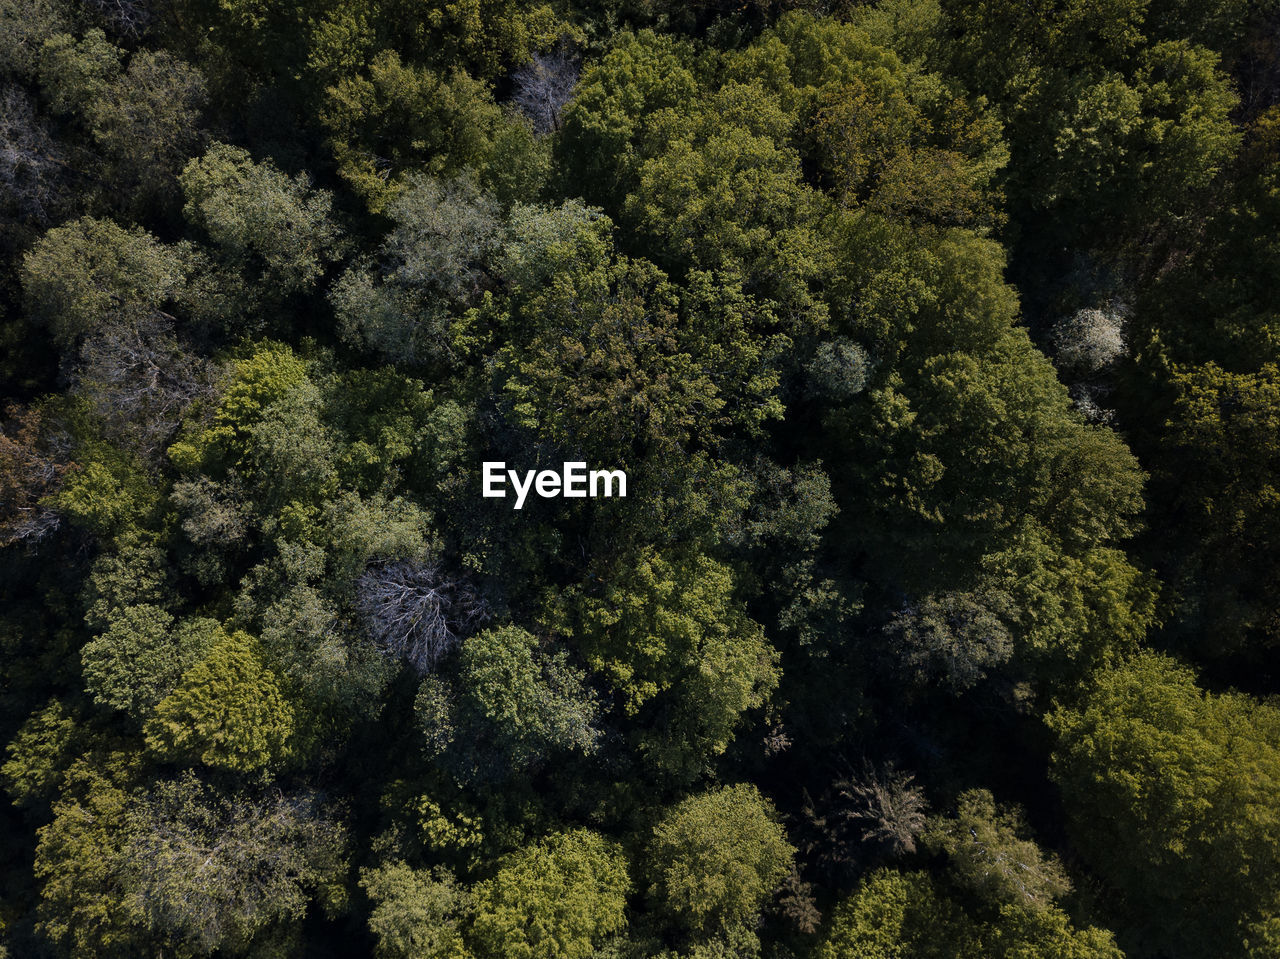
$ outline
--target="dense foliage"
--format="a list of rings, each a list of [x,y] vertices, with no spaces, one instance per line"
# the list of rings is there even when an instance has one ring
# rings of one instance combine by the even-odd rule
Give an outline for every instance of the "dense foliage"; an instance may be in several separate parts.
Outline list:
[[[1277,959],[1280,949],[1280,19],[1277,0],[749,0],[0,0],[0,736],[3,791],[0,956],[58,959],[377,956],[381,959],[1123,959]],[[578,462],[627,474],[626,498],[483,498],[483,461],[528,471]]]

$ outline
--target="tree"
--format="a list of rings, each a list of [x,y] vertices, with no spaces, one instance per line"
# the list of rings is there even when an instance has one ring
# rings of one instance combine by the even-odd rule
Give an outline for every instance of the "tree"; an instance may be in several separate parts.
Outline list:
[[[185,213],[190,222],[207,233],[237,274],[259,276],[264,289],[286,294],[310,290],[328,264],[336,260],[342,233],[331,217],[332,195],[327,191],[313,189],[309,177],[301,173],[291,179],[270,161],[255,163],[244,149],[218,143],[183,169],[180,180],[186,202]]]
[[[405,190],[388,206],[388,214],[396,225],[383,243],[384,272],[388,279],[401,286],[444,297],[464,306],[474,303],[484,284],[486,268],[505,236],[498,205],[467,177],[446,181],[416,175],[408,177]]]
[[[626,863],[619,849],[602,836],[584,829],[554,834],[513,855],[492,878],[476,887],[472,940],[477,953],[486,959],[555,959],[588,959],[605,938],[622,930],[626,924],[626,897],[630,886]]]
[[[823,331],[829,324],[829,308],[815,291],[830,274],[832,252],[827,235],[816,228],[828,208],[823,196],[802,181],[801,157],[785,136],[795,122],[773,93],[758,84],[730,83],[708,96],[704,108],[689,115],[684,124],[673,121],[631,149],[638,155],[637,183],[623,205],[626,221],[651,236],[655,259],[675,276],[690,268],[718,273],[741,285],[745,292],[776,303],[777,311],[788,318],[787,334],[797,336]]]
[[[161,609],[148,605],[130,605],[113,614],[107,630],[84,646],[81,653],[86,688],[100,705],[126,711],[135,719],[142,719],[172,691],[186,671],[204,658],[218,633],[217,624],[211,620],[194,620],[175,626],[173,617]]]
[[[910,378],[897,375],[871,396],[873,422],[866,481],[885,490],[876,509],[895,513],[888,521],[896,536],[914,528],[929,548],[943,554],[981,543],[989,549],[1031,518],[1071,545],[1104,543],[1132,530],[1141,502],[1142,475],[1133,456],[1112,431],[1084,425],[1047,361],[1020,331],[1010,331],[986,354],[952,353],[930,357]],[[1055,476],[1055,482],[1038,482],[1034,476]]]
[[[505,119],[486,86],[463,72],[438,72],[404,63],[394,50],[383,50],[372,59],[367,73],[345,78],[326,92],[326,104],[320,119],[328,131],[339,172],[376,214],[404,189],[406,175],[412,172],[451,177],[469,168],[482,170]]]
[[[1178,14],[1148,12],[1147,4],[1125,0],[1094,7],[1078,2],[1056,3],[1052,17],[1011,3],[981,4],[960,0],[945,5],[961,34],[947,57],[973,89],[1005,107],[1011,158],[1007,180],[1012,212],[1022,238],[1023,256],[1038,276],[1046,264],[1061,265],[1064,251],[1098,249],[1133,260],[1143,255],[1152,231],[1176,231],[1183,218],[1198,216],[1197,207],[1208,184],[1235,150],[1238,135],[1229,120],[1237,98],[1215,55],[1188,37],[1164,41],[1159,25],[1178,21]]]
[[[1123,326],[1127,310],[1122,304],[1111,304],[1108,309],[1086,308],[1060,320],[1054,326],[1051,335],[1054,344],[1055,358],[1067,369],[1094,376],[1116,361],[1125,351]]]
[[[212,396],[217,369],[176,339],[173,318],[157,311],[122,322],[108,322],[86,337],[81,345],[78,390],[91,404],[103,421],[104,432],[150,459],[163,450],[178,427],[180,416],[192,402]]]
[[[578,452],[592,462],[607,462],[624,469],[642,457],[658,455],[689,443],[701,424],[712,426],[724,405],[713,382],[678,341],[675,291],[651,264],[623,262],[578,277],[564,276],[546,295],[531,302],[529,313],[542,316],[531,343],[512,344],[498,358],[516,422],[562,449]]]
[[[522,284],[511,310],[495,317],[507,339],[494,364],[511,420],[555,448],[589,462],[606,462],[625,470],[645,465],[649,496],[680,501],[679,483],[698,449],[716,450],[725,435],[737,430],[754,434],[783,412],[777,396],[778,376],[770,361],[787,346],[783,337],[768,337],[761,328],[770,323],[769,309],[734,284],[720,285],[710,273],[695,273],[682,291],[654,264],[614,254],[608,222],[583,209],[566,206],[557,211],[517,211],[516,224],[530,232],[508,244],[500,268]]]
[[[71,465],[59,451],[45,448],[48,444],[42,441],[41,430],[42,416],[38,409],[8,406],[0,432],[0,505],[0,547],[20,542],[35,543],[55,530],[59,521],[57,513],[41,504],[41,500],[57,491]]]
[[[552,6],[539,0],[485,0],[464,6],[434,3],[426,14],[432,27],[427,29],[412,19],[412,13],[420,8],[405,0],[390,0],[385,7],[385,27],[401,47],[412,51],[416,59],[427,61],[436,69],[465,71],[475,77],[492,82],[527,60],[535,51],[549,48],[570,28]]]
[[[1011,633],[1014,658],[1041,682],[1130,651],[1154,620],[1155,596],[1152,580],[1109,543],[1133,532],[1142,502],[1142,474],[1133,455],[1113,431],[1083,421],[1047,361],[1020,330],[1005,330],[984,348],[936,354],[889,375],[885,386],[827,419],[831,429],[855,438],[856,460],[866,464],[849,494],[872,506],[858,520],[858,534],[876,559],[876,575],[911,593],[985,592],[982,604],[997,614]],[[993,304],[979,300],[961,307],[989,317]],[[995,649],[982,652],[980,644],[968,652],[1000,660],[998,635]],[[912,337],[952,337],[958,334],[917,329]]]
[[[200,425],[205,428],[182,437],[169,449],[169,456],[180,469],[189,470],[202,469],[211,474],[224,473],[231,467],[243,473],[253,469],[253,432],[276,403],[284,403],[295,390],[308,388],[306,399],[315,402],[315,389],[308,376],[307,364],[285,345],[268,342],[259,345],[251,355],[234,363],[230,371],[230,380],[225,386],[209,423]]]
[[[84,336],[112,323],[129,323],[165,310],[181,297],[190,260],[187,249],[164,245],[139,227],[127,230],[108,220],[83,218],[50,230],[22,259],[22,280],[27,308],[31,318],[49,329],[56,344],[67,350]]]
[[[35,75],[42,45],[48,39],[71,28],[77,18],[71,5],[58,0],[3,0],[0,4],[0,71],[29,80]]]
[[[1061,911],[1030,912],[1010,907],[988,915],[968,914],[928,873],[880,870],[865,878],[854,893],[836,908],[823,941],[815,954],[818,959],[896,959],[908,956],[924,959],[978,959],[985,956],[1001,959],[1124,959],[1109,932],[1093,927],[1076,929]]]
[[[89,0],[88,4],[108,26],[113,34],[120,38],[136,42],[146,35],[155,20],[155,11],[146,0]]]
[[[1032,912],[1048,911],[1055,901],[1071,891],[1071,884],[1056,857],[1042,853],[1032,840],[1025,838],[1026,826],[1021,812],[1018,808],[997,807],[989,790],[968,790],[958,797],[956,816],[934,817],[921,837],[926,847],[947,854],[956,883],[997,907],[1007,904]]]
[[[1121,667],[1101,672],[1081,702],[1059,708],[1048,720],[1057,737],[1052,774],[1061,789],[1072,838],[1087,862],[1123,896],[1129,923],[1156,948],[1177,949],[1189,956],[1243,956],[1248,925],[1273,915],[1280,884],[1280,815],[1271,799],[1280,783],[1280,710],[1237,693],[1210,694],[1197,687],[1193,672],[1168,657],[1146,652]]]
[[[803,811],[808,827],[808,837],[800,849],[833,874],[849,871],[867,862],[913,854],[917,849],[917,839],[926,826],[927,801],[913,774],[899,770],[890,762],[878,768],[865,760],[859,773],[835,780],[815,802],[807,797]]]
[[[139,50],[125,61],[125,51],[111,43],[100,29],[89,29],[79,41],[69,34],[59,34],[47,39],[40,52],[39,70],[42,89],[56,111],[75,115],[106,162],[106,173],[131,195],[130,205],[137,210],[148,210],[154,202],[166,203],[174,194],[173,178],[203,137],[198,120],[207,95],[202,72],[164,51]]]
[[[374,905],[369,917],[369,928],[377,940],[375,955],[380,959],[454,959],[464,948],[462,937],[463,922],[469,911],[471,898],[446,869],[415,870],[402,861],[392,861],[376,867],[362,870],[360,884]]]
[[[963,96],[953,80],[905,65],[880,36],[873,40],[866,28],[867,13],[857,25],[793,10],[746,49],[727,56],[730,77],[738,81],[762,80],[798,118],[796,142],[807,161],[816,168],[818,181],[846,207],[859,207],[899,218],[926,222],[982,226],[999,222],[997,175],[1008,159],[999,123],[983,101]]]
[[[693,795],[670,809],[656,826],[645,850],[651,897],[662,910],[693,933],[706,933],[740,924],[749,926],[766,898],[777,888],[790,869],[795,850],[791,846],[771,804],[752,786],[742,784]]]
[[[210,655],[183,673],[176,687],[159,702],[144,728],[148,748],[162,758],[180,762],[197,760],[211,767],[247,772],[279,764],[288,754],[294,719],[293,705],[282,695],[278,678],[261,660],[257,641],[240,631],[214,637]]]
[[[816,350],[813,358],[805,367],[810,381],[809,389],[813,394],[836,401],[847,400],[860,393],[867,387],[873,363],[866,349],[847,338],[843,337],[821,343]]]
[[[189,480],[180,480],[174,483],[169,499],[181,518],[180,527],[184,536],[194,549],[185,552],[180,561],[181,566],[202,582],[215,583],[225,581],[230,560],[244,551],[249,542],[251,517],[243,482],[237,476],[220,483],[202,475]]]
[[[197,955],[244,951],[252,941],[263,942],[265,931],[301,921],[314,898],[330,913],[344,902],[346,832],[341,822],[328,817],[315,794],[277,794],[263,798],[243,794],[230,796],[219,793],[188,772],[176,780],[162,781],[130,812],[129,843],[125,850],[129,902],[158,941],[173,943]]]
[[[514,204],[508,215],[508,225],[496,264],[498,273],[510,288],[528,295],[543,289],[557,274],[570,271],[578,264],[592,264],[604,255],[604,250],[611,241],[614,228],[612,221],[599,209],[570,198],[557,205]]]
[[[28,716],[6,749],[7,760],[0,769],[6,791],[16,805],[32,808],[49,802],[56,797],[67,771],[73,763],[82,739],[74,716],[61,700],[52,699],[44,707]]]
[[[457,715],[461,725],[459,746],[465,745],[467,763],[488,779],[501,779],[538,767],[553,756],[571,753],[591,754],[599,747],[596,694],[586,685],[584,673],[570,663],[566,651],[541,651],[534,636],[517,627],[503,627],[484,631],[463,642],[459,665],[460,707]]]
[[[125,788],[91,764],[80,761],[68,772],[67,782],[53,808],[53,820],[38,829],[33,874],[40,885],[37,930],[74,959],[135,955],[142,944],[135,907],[125,890],[125,850],[130,838],[128,811],[132,802]]]
[[[1277,552],[1280,541],[1272,467],[1280,450],[1274,437],[1280,425],[1280,368],[1269,362],[1256,372],[1232,373],[1213,363],[1176,372],[1170,385],[1177,391],[1164,439],[1169,457],[1160,476],[1181,521],[1192,531],[1194,546],[1183,546],[1178,579],[1188,584],[1187,611],[1192,629],[1214,631],[1213,645],[1236,646],[1252,633],[1269,646],[1280,640],[1273,589],[1277,581]]]
[[[124,73],[87,106],[85,118],[100,149],[112,162],[112,173],[117,186],[132,187],[139,195],[131,201],[131,207],[145,209],[147,200],[167,203],[177,195],[174,179],[182,165],[205,139],[198,120],[206,100],[205,81],[201,71],[164,51],[155,52],[140,50],[131,57]]]
[[[450,307],[457,309],[473,305],[490,282],[487,271],[505,234],[497,204],[477,188],[469,178],[445,181],[415,174],[407,177],[404,190],[388,203],[386,212],[396,224],[381,246],[377,268],[367,262],[351,267],[330,292],[344,339],[397,363],[416,364],[452,359],[454,351],[450,330]]]
[[[466,582],[447,576],[438,565],[399,561],[371,567],[357,583],[358,601],[374,641],[389,656],[406,661],[422,674],[433,671],[443,658],[452,652],[472,629],[489,618],[488,607]]]
[[[970,592],[956,592],[926,597],[897,611],[884,629],[892,655],[918,684],[925,685],[936,678],[957,693],[973,687],[1012,656],[1014,643],[1008,622],[1015,614],[1011,597],[997,588]]]
[[[158,504],[157,491],[138,460],[105,444],[94,444],[80,450],[80,468],[68,474],[66,483],[45,502],[72,523],[104,541],[132,538]]]
[[[974,959],[981,954],[977,931],[963,912],[941,895],[927,873],[882,869],[862,880],[856,891],[836,908],[822,942],[816,952],[817,959],[896,959],[907,955],[924,959]]]
[[[763,704],[777,682],[777,656],[760,629],[732,599],[733,579],[728,568],[700,554],[664,556],[647,549],[616,569],[599,595],[577,596],[571,634],[593,669],[603,674],[619,695],[625,712],[633,716],[652,701],[651,718],[638,740],[655,765],[671,776],[689,776],[710,758],[725,751],[745,711]]]
[[[44,225],[61,205],[66,195],[69,167],[62,149],[52,137],[46,124],[35,112],[30,97],[20,87],[5,85],[0,90],[0,186],[4,192],[3,218]]]
[[[699,84],[686,62],[692,58],[688,45],[670,37],[643,30],[639,34],[623,33],[617,36],[605,56],[587,68],[563,119],[563,131],[556,148],[567,178],[588,202],[603,206],[615,214],[636,182],[639,159],[633,144],[642,141],[650,125],[693,108]]]
[[[117,541],[115,550],[102,553],[95,559],[85,582],[81,598],[84,609],[84,624],[95,632],[106,630],[127,607],[138,606],[156,607],[167,610],[175,604],[176,597],[171,580],[172,572],[166,552],[146,536],[135,536]]]
[[[1144,379],[1149,378],[1157,388],[1166,387],[1170,373],[1188,366],[1214,362],[1233,373],[1255,372],[1263,364],[1275,361],[1276,313],[1266,296],[1267,280],[1280,261],[1280,248],[1274,243],[1274,226],[1280,213],[1280,177],[1275,173],[1280,152],[1280,107],[1271,107],[1243,128],[1244,142],[1221,189],[1225,192],[1205,227],[1205,235],[1183,260],[1144,284],[1129,322],[1136,363]]]
[[[536,53],[530,61],[513,74],[515,90],[511,99],[531,121],[536,133],[545,134],[560,129],[563,110],[572,98],[579,76],[579,68],[565,48],[561,47],[550,54]]]

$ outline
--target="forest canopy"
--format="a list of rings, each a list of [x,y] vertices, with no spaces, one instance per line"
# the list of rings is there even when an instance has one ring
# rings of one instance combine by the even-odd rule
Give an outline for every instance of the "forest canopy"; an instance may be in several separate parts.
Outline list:
[[[0,957],[41,959],[350,957],[445,959],[1276,959],[1280,952],[1280,3],[1275,0],[746,0],[0,0]],[[625,496],[499,499],[481,494],[488,461],[524,476],[574,463],[626,475]]]

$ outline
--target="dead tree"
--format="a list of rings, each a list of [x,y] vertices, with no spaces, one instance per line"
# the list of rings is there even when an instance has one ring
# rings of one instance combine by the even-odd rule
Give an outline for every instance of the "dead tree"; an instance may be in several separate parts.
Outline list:
[[[490,617],[486,604],[470,586],[461,580],[447,577],[436,563],[421,564],[408,561],[398,561],[371,567],[360,579],[357,586],[358,604],[374,642],[389,656],[407,661],[422,675],[431,672],[442,659],[458,646],[466,635]]]
[[[34,544],[56,529],[59,523],[58,513],[40,504],[43,498],[55,492],[61,487],[64,475],[71,467],[64,451],[58,451],[50,441],[39,411],[10,405],[0,420],[0,546],[21,542]]]
[[[17,86],[7,86],[0,90],[0,196],[14,216],[40,225],[48,221],[53,208],[61,197],[68,168],[64,156],[35,111],[29,96]]]
[[[153,456],[167,447],[186,407],[197,398],[208,398],[214,394],[217,369],[176,338],[173,318],[159,310],[137,316],[124,316],[106,324],[82,344],[80,367],[77,372],[78,391],[87,398],[103,417],[111,433],[146,456]]]
[[[125,40],[136,41],[142,38],[154,20],[152,5],[144,0],[85,0],[85,5],[100,16],[104,24],[113,35]]]
[[[560,49],[546,54],[535,54],[530,62],[515,72],[512,101],[531,121],[536,133],[546,133],[559,129],[562,111],[571,98],[579,78],[579,68],[567,51]]]

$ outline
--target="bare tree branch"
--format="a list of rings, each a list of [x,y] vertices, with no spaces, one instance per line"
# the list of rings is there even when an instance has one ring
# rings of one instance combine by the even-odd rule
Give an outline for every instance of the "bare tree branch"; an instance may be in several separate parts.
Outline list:
[[[152,455],[166,446],[186,406],[196,398],[213,394],[216,370],[193,351],[183,348],[174,334],[172,318],[158,310],[140,317],[125,317],[107,324],[84,342],[78,378],[81,390],[118,435],[134,444],[145,455]]]
[[[18,216],[36,223],[45,223],[49,220],[52,207],[60,196],[67,165],[57,145],[35,112],[30,98],[21,88],[6,85],[0,92],[0,195],[4,196],[6,205]]]
[[[562,111],[571,98],[579,77],[579,68],[567,51],[562,48],[550,53],[534,55],[530,62],[515,72],[513,76],[515,91],[511,100],[532,122],[536,133],[547,133],[559,128]]]
[[[146,0],[84,0],[85,6],[97,13],[112,33],[123,39],[135,41],[141,39],[155,19],[151,4]]]
[[[71,465],[64,451],[56,449],[49,441],[49,431],[38,410],[9,406],[0,420],[0,546],[21,542],[34,544],[58,527],[60,518],[56,512],[41,505],[41,499],[57,490]]]
[[[399,561],[370,568],[358,582],[358,604],[374,641],[387,655],[408,661],[419,673],[428,673],[450,652],[460,644],[462,637],[490,617],[486,604],[470,586],[458,580],[447,579],[437,565]]]

